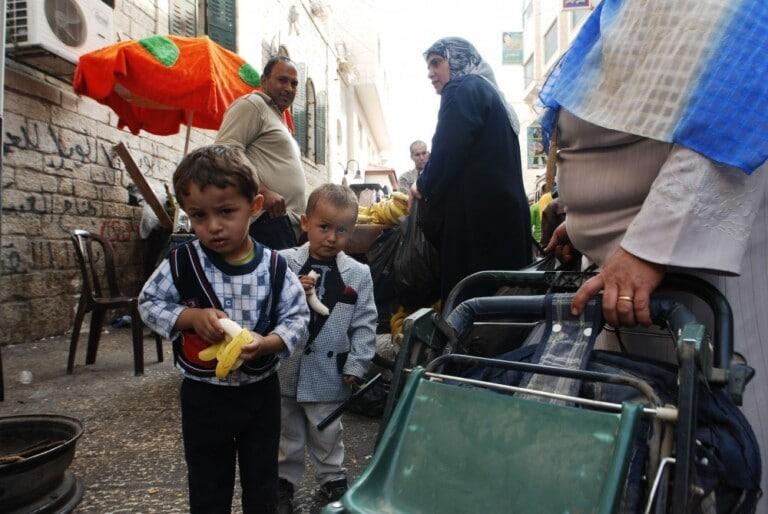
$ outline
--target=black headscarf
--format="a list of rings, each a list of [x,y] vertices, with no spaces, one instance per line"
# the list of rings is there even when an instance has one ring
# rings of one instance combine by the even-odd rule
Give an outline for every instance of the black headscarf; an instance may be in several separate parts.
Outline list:
[[[491,84],[505,106],[510,124],[515,134],[519,134],[519,121],[517,115],[505,99],[496,82],[494,74],[491,68],[471,43],[463,38],[452,37],[438,39],[424,54],[425,59],[431,54],[439,55],[448,61],[451,74],[450,80],[472,74],[481,76]]]

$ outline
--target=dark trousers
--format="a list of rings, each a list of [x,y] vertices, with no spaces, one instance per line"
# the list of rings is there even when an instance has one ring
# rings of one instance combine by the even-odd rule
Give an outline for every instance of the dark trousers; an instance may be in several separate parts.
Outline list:
[[[277,373],[262,381],[238,387],[214,385],[184,378],[181,388],[182,427],[188,474],[190,512],[210,514],[227,513],[231,511],[235,474],[235,457],[239,465],[243,513],[275,513],[277,508],[278,454],[280,431],[280,395]]]
[[[274,218],[270,217],[269,213],[265,213],[252,222],[249,228],[249,234],[258,242],[272,249],[278,250],[295,247],[297,244],[295,233],[289,217],[286,215]]]

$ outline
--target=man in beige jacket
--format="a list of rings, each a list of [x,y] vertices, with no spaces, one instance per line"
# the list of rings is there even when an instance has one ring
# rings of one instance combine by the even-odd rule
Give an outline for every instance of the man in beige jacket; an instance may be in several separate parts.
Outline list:
[[[292,104],[298,88],[297,71],[292,61],[284,57],[274,57],[267,62],[262,77],[262,91],[253,92],[238,99],[228,108],[216,138],[216,143],[235,146],[243,149],[256,170],[259,183],[259,192],[265,197],[264,208],[250,227],[250,233],[257,241],[271,248],[282,249],[295,246],[300,233],[299,220],[304,210],[306,184],[299,147],[284,122],[283,114]]]

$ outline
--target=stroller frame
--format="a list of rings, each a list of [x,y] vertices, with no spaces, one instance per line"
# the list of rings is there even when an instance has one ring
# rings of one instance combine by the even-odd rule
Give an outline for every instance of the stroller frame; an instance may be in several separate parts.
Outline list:
[[[394,369],[390,395],[387,401],[379,435],[379,441],[401,393],[405,376],[415,367],[429,363],[424,375],[431,380],[459,382],[484,387],[546,396],[550,393],[457,377],[436,371],[448,363],[473,364],[598,382],[619,383],[636,388],[648,399],[651,407],[643,409],[644,414],[655,418],[655,423],[673,424],[677,427],[674,446],[677,458],[671,458],[672,445],[668,438],[659,443],[660,455],[648,467],[653,479],[647,502],[646,512],[650,512],[655,502],[657,512],[661,512],[667,500],[656,501],[656,495],[665,497],[667,488],[663,476],[669,464],[675,463],[672,512],[688,512],[695,495],[703,493],[692,486],[698,382],[701,378],[714,385],[725,388],[738,405],[750,376],[749,367],[732,360],[733,321],[730,307],[721,293],[703,280],[683,275],[669,275],[662,286],[663,290],[684,291],[703,299],[714,314],[714,338],[710,346],[703,326],[682,306],[674,302],[656,300],[652,302],[654,323],[669,328],[674,336],[677,350],[679,387],[677,407],[660,406],[650,385],[642,381],[617,375],[498,360],[461,354],[460,331],[450,325],[438,314],[428,309],[421,309],[407,318],[404,324],[404,339]],[[458,284],[449,296],[443,310],[444,316],[452,312],[460,305],[472,314],[468,316],[472,321],[503,312],[514,315],[515,322],[529,325],[543,316],[543,296],[469,298],[468,290],[484,289],[494,293],[500,286],[516,287],[537,293],[574,291],[591,275],[571,272],[481,272],[468,277]],[[620,410],[620,405],[568,397],[568,401],[601,409]]]

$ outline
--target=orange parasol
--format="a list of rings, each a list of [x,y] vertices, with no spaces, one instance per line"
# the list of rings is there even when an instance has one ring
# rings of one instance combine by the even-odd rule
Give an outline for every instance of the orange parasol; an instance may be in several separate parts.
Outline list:
[[[118,128],[128,127],[135,135],[141,130],[160,135],[178,134],[182,123],[187,124],[187,145],[191,126],[207,129],[218,129],[228,106],[237,98],[259,88],[260,82],[259,73],[236,54],[218,45],[207,37],[155,36],[117,43],[80,56],[72,84],[76,93],[86,95],[112,108],[119,115]],[[294,131],[290,112],[286,110],[283,115],[288,129]]]

